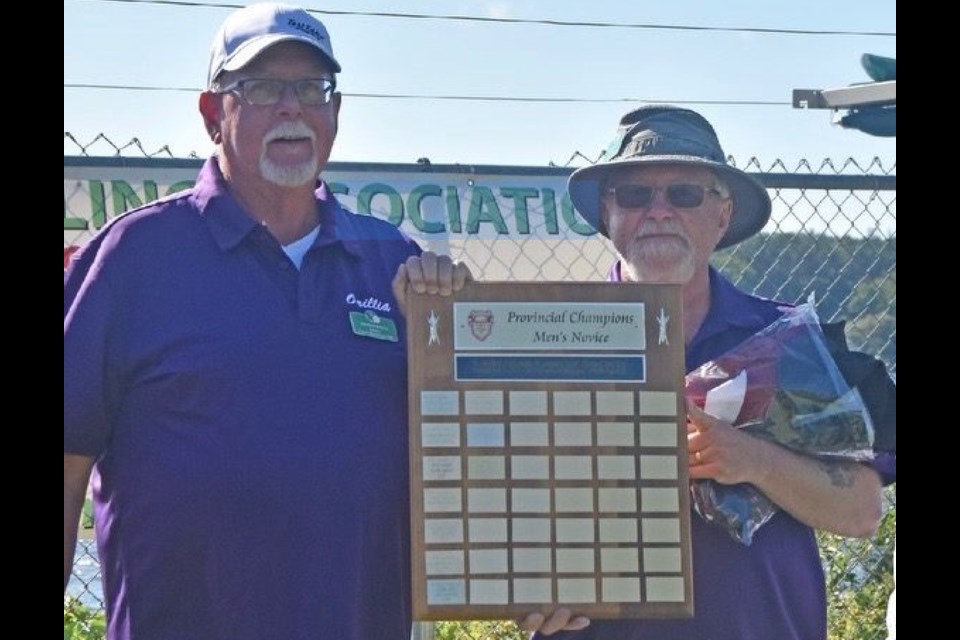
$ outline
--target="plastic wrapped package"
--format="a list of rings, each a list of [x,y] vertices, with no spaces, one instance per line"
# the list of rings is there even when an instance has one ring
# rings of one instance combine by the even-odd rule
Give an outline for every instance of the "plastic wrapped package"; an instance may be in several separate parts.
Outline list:
[[[686,376],[686,396],[706,412],[756,436],[776,443],[802,454],[838,460],[870,460],[873,456],[874,431],[870,415],[858,391],[847,384],[828,349],[812,301],[784,311],[782,317],[728,352],[693,371]],[[771,518],[779,508],[751,484],[724,485],[711,480],[696,480],[691,487],[695,510],[706,520],[723,527],[736,539],[749,546],[756,530]]]

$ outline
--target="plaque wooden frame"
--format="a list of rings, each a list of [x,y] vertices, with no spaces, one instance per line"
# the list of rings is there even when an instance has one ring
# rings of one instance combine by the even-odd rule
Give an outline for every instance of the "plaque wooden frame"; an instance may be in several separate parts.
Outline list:
[[[518,618],[534,611],[550,612],[558,603],[593,618],[690,617],[693,613],[690,513],[683,389],[684,358],[680,286],[608,283],[470,282],[452,297],[410,294],[407,313],[410,437],[411,539],[414,619],[423,620]]]

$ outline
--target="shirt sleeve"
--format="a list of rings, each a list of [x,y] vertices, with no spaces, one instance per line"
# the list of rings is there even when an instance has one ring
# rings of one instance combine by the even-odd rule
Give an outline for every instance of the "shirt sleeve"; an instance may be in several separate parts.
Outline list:
[[[103,238],[96,238],[76,254],[64,277],[64,452],[95,457],[102,451],[109,437],[110,422],[106,399],[108,386],[106,361],[111,323],[112,292],[102,269],[104,254],[102,250]]]
[[[869,461],[867,464],[879,473],[881,478],[882,484],[886,486],[896,482],[896,452],[891,452],[881,451],[876,454],[873,460]]]

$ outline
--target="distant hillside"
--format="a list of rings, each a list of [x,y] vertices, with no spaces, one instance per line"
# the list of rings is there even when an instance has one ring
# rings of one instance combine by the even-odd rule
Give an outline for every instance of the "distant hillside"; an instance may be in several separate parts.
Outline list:
[[[761,234],[729,249],[717,253],[712,262],[741,287],[762,296],[793,302],[805,300],[811,292],[815,294],[818,312],[824,321],[846,320],[848,340],[851,346],[879,356],[895,371],[896,361],[896,239],[833,237],[800,233]]]

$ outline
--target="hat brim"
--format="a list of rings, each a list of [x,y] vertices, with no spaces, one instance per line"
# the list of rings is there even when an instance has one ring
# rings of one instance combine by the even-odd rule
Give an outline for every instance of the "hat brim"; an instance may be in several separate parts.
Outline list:
[[[765,188],[755,179],[741,170],[723,163],[709,161],[700,157],[671,155],[648,155],[621,161],[606,162],[578,169],[568,177],[567,191],[575,207],[585,219],[604,236],[609,235],[600,218],[600,191],[604,176],[612,171],[623,167],[659,165],[681,165],[703,167],[713,170],[730,188],[733,201],[733,211],[728,229],[715,248],[722,249],[736,244],[760,231],[769,219],[771,211],[771,201]]]
[[[241,44],[233,54],[225,60],[220,71],[235,71],[243,68],[259,55],[267,49],[282,42],[301,42],[316,50],[331,67],[333,71],[337,73],[341,72],[340,64],[326,51],[317,45],[317,41],[309,37],[285,33],[266,34],[253,38]]]

